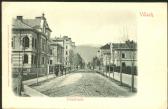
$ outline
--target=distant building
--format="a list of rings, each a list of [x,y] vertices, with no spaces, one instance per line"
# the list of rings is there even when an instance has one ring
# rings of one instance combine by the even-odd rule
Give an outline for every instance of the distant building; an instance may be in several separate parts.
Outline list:
[[[51,40],[50,45],[50,63],[49,61],[50,65],[50,73],[55,73],[55,69],[58,69],[59,73],[58,71],[59,74],[57,75],[60,75],[61,66],[62,68],[64,64],[63,58],[64,59],[63,55],[64,57],[64,47],[59,44],[55,41]]]
[[[51,32],[52,32],[48,25],[47,21],[44,15],[43,13],[43,15],[34,19],[24,19],[23,16],[17,16],[17,18],[15,19],[13,19],[12,30],[12,64],[13,72],[16,73],[20,72],[19,70],[23,68],[24,72],[29,72],[33,73],[37,72],[37,68],[41,68],[39,70],[39,72],[42,71],[41,73],[47,73],[48,69],[49,55],[49,41]]]
[[[99,55],[100,57],[101,64],[103,67],[105,71],[106,66],[109,66],[110,65],[111,57],[110,44],[106,44],[106,45],[100,47],[99,51],[100,53]]]
[[[58,43],[59,44],[64,47],[64,67],[69,68],[73,67],[72,66],[71,59],[72,61],[72,56],[74,52],[75,46],[75,42],[72,42],[71,38],[68,37],[68,36],[65,36],[61,37],[57,37],[54,39],[52,40]]]
[[[101,50],[98,50],[97,52],[97,56],[100,60],[101,56]]]

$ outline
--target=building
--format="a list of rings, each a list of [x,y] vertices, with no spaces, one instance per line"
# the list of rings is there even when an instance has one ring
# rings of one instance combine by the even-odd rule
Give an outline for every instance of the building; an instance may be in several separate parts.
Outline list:
[[[61,45],[61,47],[62,45],[64,49],[64,53],[63,57],[64,59],[63,58],[64,63],[64,67],[70,70],[71,68],[72,70],[73,66],[72,58],[74,54],[75,44],[75,42],[72,42],[71,38],[68,37],[68,36],[65,36],[61,37],[54,37],[56,38],[52,40],[54,41]]]
[[[63,55],[64,57],[64,47],[57,43],[56,41],[52,40],[51,39],[50,46],[50,63],[49,61],[50,65],[50,73],[59,73],[55,75],[61,75],[61,71],[63,67],[64,63],[63,59],[64,59]]]
[[[111,58],[111,53],[110,48],[110,44],[106,44],[106,45],[99,47],[101,48],[97,51],[100,52],[98,54],[101,64],[102,68],[105,70],[107,70],[107,65],[108,67],[111,63],[110,64]]]
[[[17,16],[17,18],[15,19],[13,19],[12,30],[12,69],[13,73],[19,73],[23,68],[23,72],[30,73],[37,73],[35,72],[46,74],[48,70],[49,54],[49,41],[51,32],[52,32],[48,25],[47,21],[43,13],[42,16],[38,17],[37,17],[34,19],[24,19],[23,16]]]
[[[125,67],[126,66],[132,66],[133,63],[135,67],[137,63],[136,64],[137,59],[136,61],[137,57],[137,44],[133,41],[128,41],[130,40],[126,41],[125,43],[115,43],[111,45],[113,46],[112,49],[113,47],[114,57],[115,57],[114,62],[116,66],[121,66],[121,65]]]
[[[101,56],[101,50],[98,50],[97,52],[97,56],[100,60]]]
[[[109,66],[114,66],[118,69],[120,69],[120,68],[124,69],[125,68],[130,69],[132,66],[136,67],[137,65],[137,59],[136,61],[137,55],[137,44],[133,41],[127,40],[129,41],[127,41],[123,43],[109,43],[101,47],[100,48],[98,51],[97,55],[100,56],[97,58],[99,58],[101,62],[102,68],[107,71],[109,68]],[[124,72],[131,72],[127,70],[127,71]],[[129,66],[130,68],[128,68]],[[120,70],[116,70],[118,71]]]

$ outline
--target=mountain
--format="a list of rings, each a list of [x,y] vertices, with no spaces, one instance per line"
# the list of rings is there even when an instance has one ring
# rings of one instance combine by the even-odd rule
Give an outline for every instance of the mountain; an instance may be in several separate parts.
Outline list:
[[[76,47],[75,51],[81,55],[81,57],[86,61],[84,62],[88,62],[91,61],[93,57],[97,55],[97,52],[100,46],[98,45],[80,45],[76,46]]]

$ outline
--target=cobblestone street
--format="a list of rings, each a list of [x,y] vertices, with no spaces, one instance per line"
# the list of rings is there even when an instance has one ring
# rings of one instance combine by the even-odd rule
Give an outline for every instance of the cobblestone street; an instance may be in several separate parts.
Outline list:
[[[129,92],[128,89],[122,88],[124,87],[119,86],[115,83],[114,83],[105,77],[102,76],[102,75],[95,73],[72,73],[63,76],[54,78],[44,82],[41,82],[38,86],[34,85],[31,86],[31,87],[48,96],[55,97],[71,96],[75,96],[94,97],[124,97],[132,95],[134,93]]]

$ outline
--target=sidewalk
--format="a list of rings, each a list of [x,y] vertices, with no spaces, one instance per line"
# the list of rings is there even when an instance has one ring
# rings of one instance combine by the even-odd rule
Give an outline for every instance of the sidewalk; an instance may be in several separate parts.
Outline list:
[[[122,73],[122,81],[123,83],[128,85],[131,86],[132,76],[132,75]],[[114,77],[113,79],[113,74],[111,71],[110,76],[110,78],[115,80],[120,81],[120,73],[116,72],[114,72]],[[134,79],[134,88],[138,89],[137,88],[137,77],[135,74]],[[97,71],[100,73],[109,77],[109,72],[105,73],[104,71],[104,73],[100,71]]]
[[[35,83],[37,83],[37,78],[35,78],[33,79],[23,81],[24,89],[24,94],[28,95],[29,96],[34,96],[39,97],[37,96],[43,97],[47,97],[47,96],[30,87],[28,86]],[[50,79],[56,77],[55,74],[51,74],[46,76],[40,77],[38,78],[38,82],[44,81],[48,79]]]
[[[24,89],[24,94],[29,95],[27,96],[40,97],[38,96],[43,97],[48,97],[48,96],[43,94],[36,90],[28,86],[36,83],[37,83],[37,78],[35,78],[33,79],[23,81]],[[40,77],[38,78],[38,82],[40,82],[51,79],[55,77],[56,77],[55,74],[49,74],[51,75]],[[57,76],[58,77],[62,77],[67,75],[60,75],[62,76]]]
[[[29,95],[27,96],[40,97],[48,97],[48,96],[43,94],[36,90],[26,85],[24,85],[24,94]]]
[[[50,79],[56,77],[55,74],[49,74],[51,75],[40,77],[38,78],[38,82],[45,81],[43,80]],[[23,81],[24,86],[25,85],[29,85],[33,84],[37,82],[37,78],[32,79]]]

